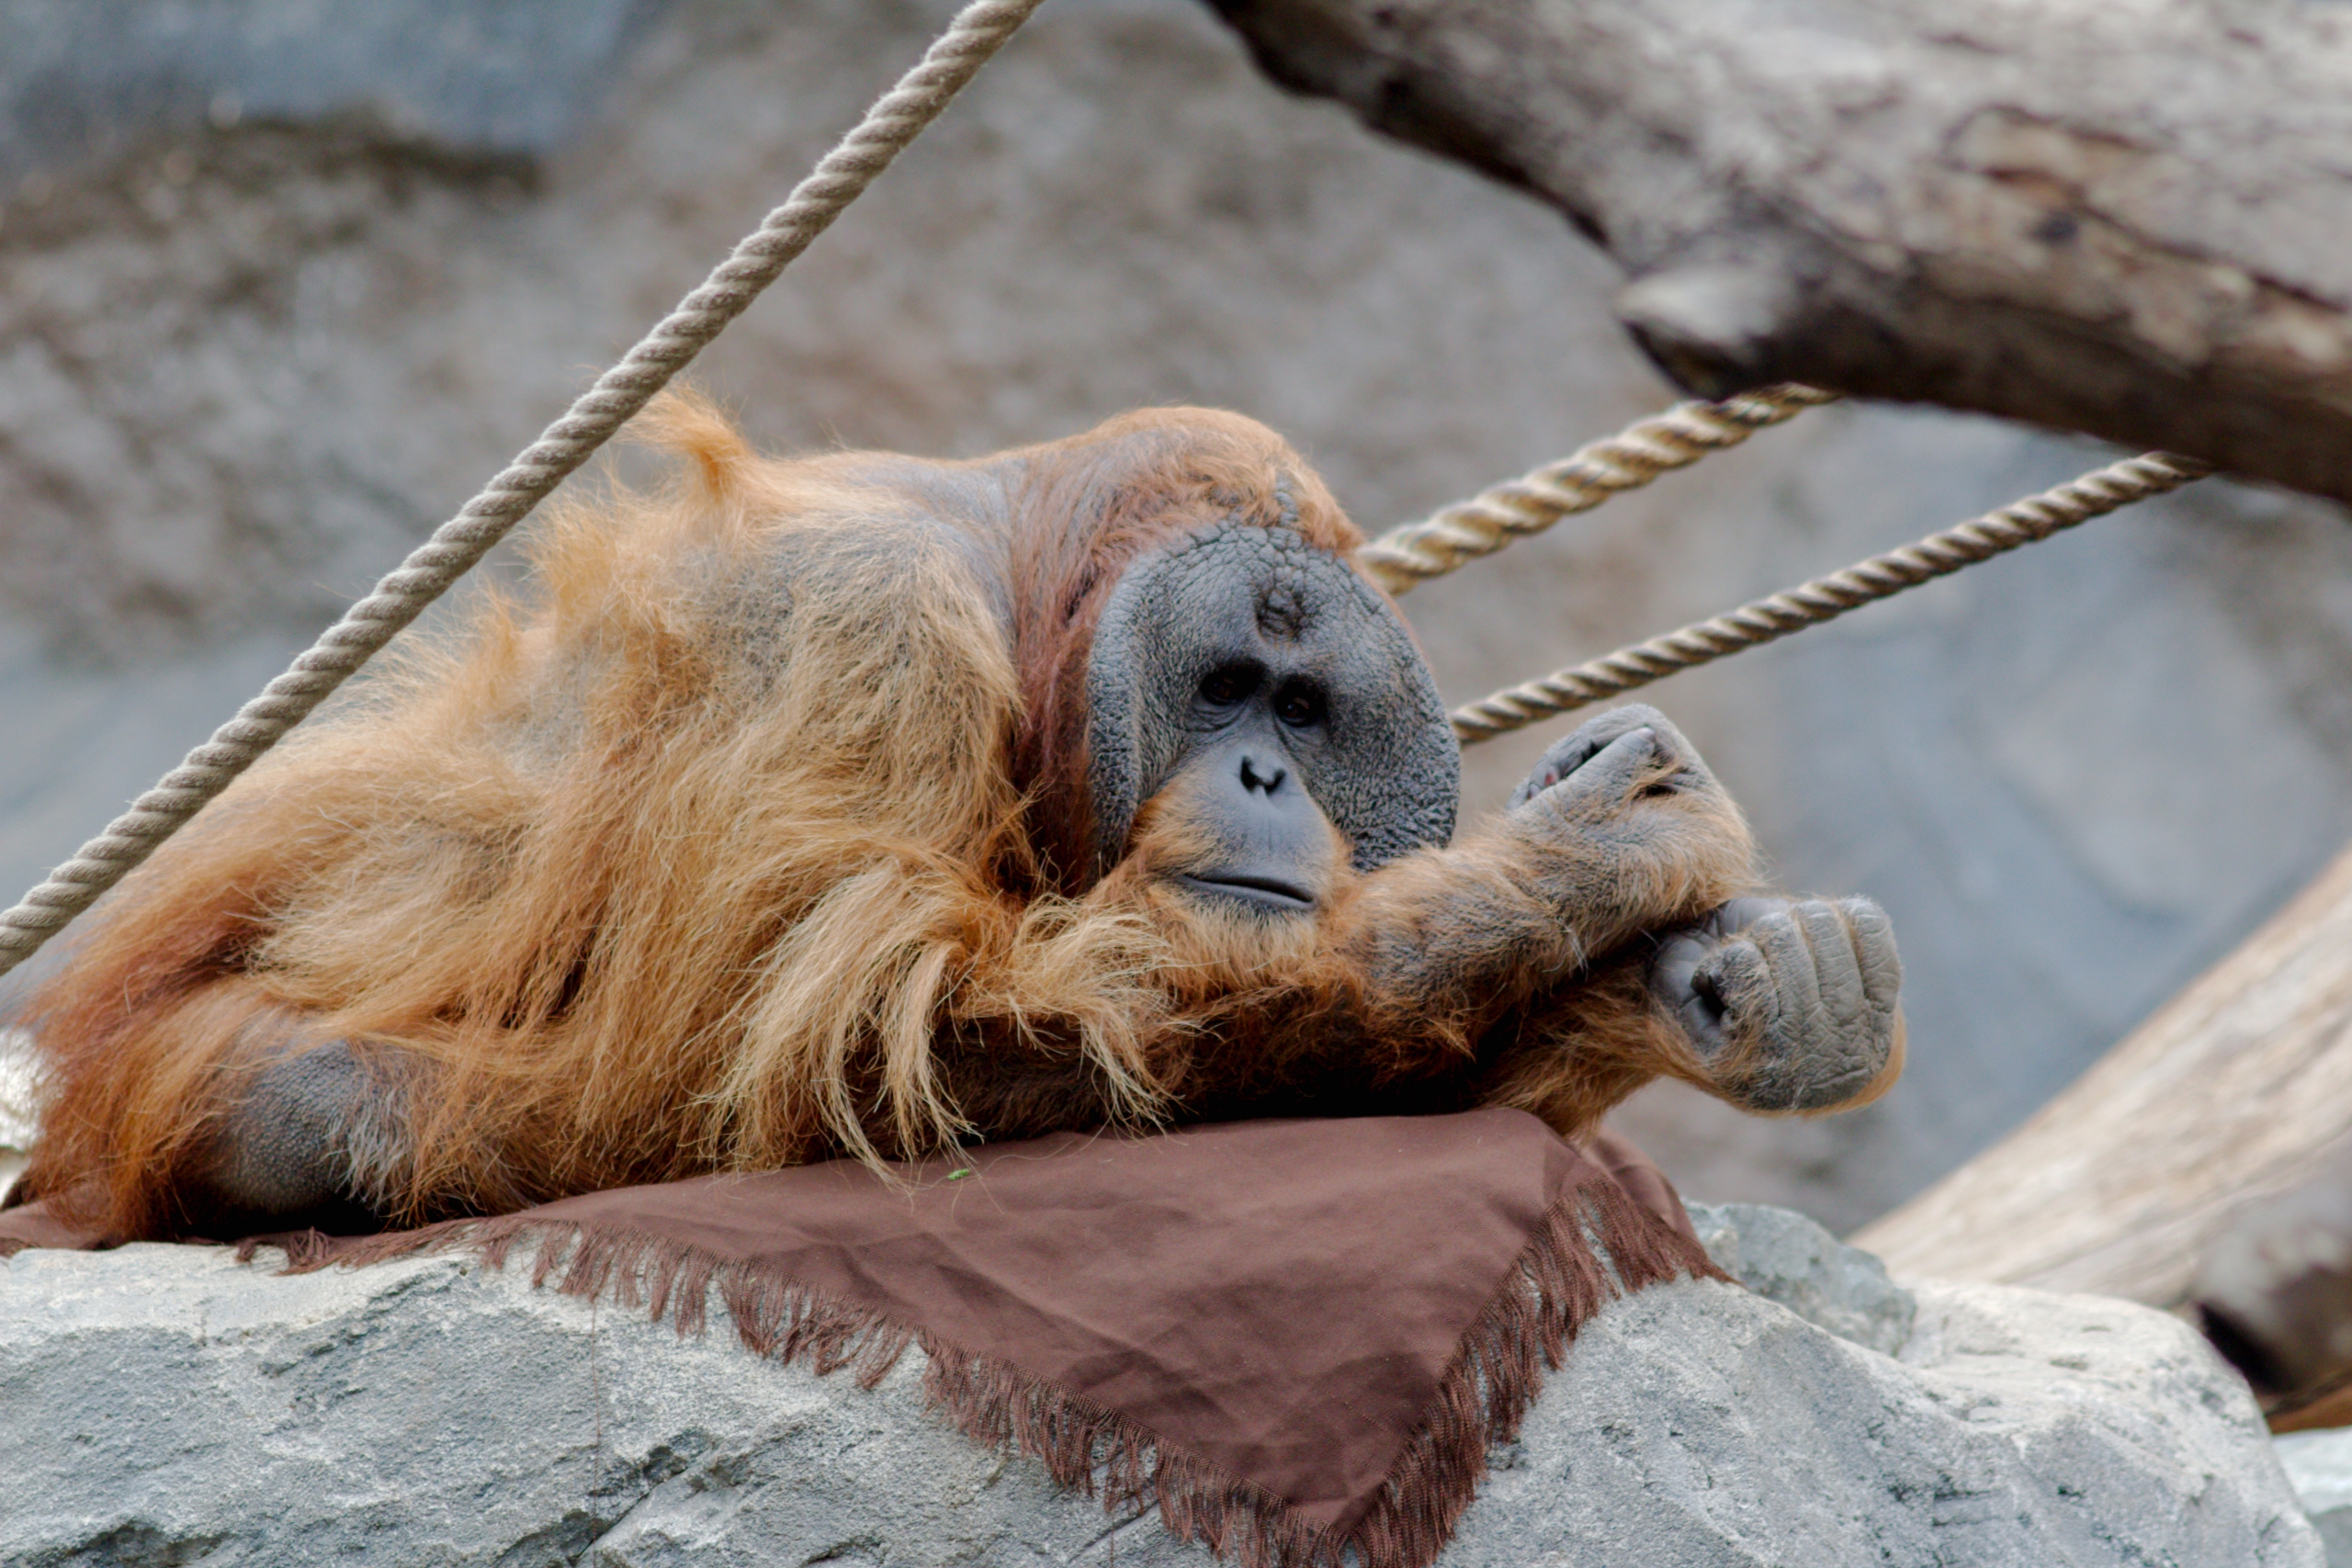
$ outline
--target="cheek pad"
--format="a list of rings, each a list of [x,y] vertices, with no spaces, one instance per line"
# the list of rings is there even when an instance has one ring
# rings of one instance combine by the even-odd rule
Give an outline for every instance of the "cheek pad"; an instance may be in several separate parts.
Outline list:
[[[1182,765],[1202,738],[1191,705],[1202,678],[1236,657],[1305,663],[1331,693],[1331,716],[1318,739],[1300,745],[1295,755],[1310,795],[1351,843],[1355,868],[1365,872],[1417,848],[1450,840],[1458,807],[1460,753],[1430,673],[1394,608],[1339,559],[1290,529],[1231,522],[1145,557],[1128,570],[1107,603],[1093,641],[1087,678],[1090,785],[1096,824],[1096,875],[1118,860],[1138,808]]]

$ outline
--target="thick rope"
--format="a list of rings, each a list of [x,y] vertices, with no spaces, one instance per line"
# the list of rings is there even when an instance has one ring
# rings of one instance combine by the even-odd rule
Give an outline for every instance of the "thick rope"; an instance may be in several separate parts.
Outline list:
[[[1563,517],[1595,508],[1617,493],[1646,485],[1665,472],[1691,465],[1707,455],[1738,446],[1758,430],[1786,421],[1804,409],[1837,400],[1836,393],[1788,382],[1722,400],[1682,402],[1521,477],[1450,505],[1422,521],[1398,526],[1359,549],[1357,562],[1391,594],[1401,594],[1421,581],[1442,574],[1551,526]]]
[[[0,913],[0,976],[16,966],[153,852],[475,564],[564,479],[582,464],[798,256],[944,108],[1042,0],[972,0],[911,69],[713,273],[503,470],[231,720],[15,907]]]
[[[1823,622],[2135,502],[2173,491],[2211,472],[2210,467],[2193,458],[2154,452],[2112,464],[2042,493],[1834,573],[1615,653],[1498,693],[1457,710],[1451,716],[1454,732],[1464,744],[1484,740]]]

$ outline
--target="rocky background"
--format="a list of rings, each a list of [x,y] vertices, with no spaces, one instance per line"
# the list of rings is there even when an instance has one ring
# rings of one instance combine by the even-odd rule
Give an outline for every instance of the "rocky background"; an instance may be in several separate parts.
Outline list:
[[[933,0],[0,0],[0,899],[11,899],[191,745],[526,440],[771,206],[953,10]],[[1897,1201],[2007,1129],[2298,886],[2352,831],[2352,531],[2324,504],[2211,483],[1647,694],[1672,712],[1748,806],[1783,884],[1875,895],[1894,913],[1907,961],[1911,1071],[1879,1107],[1824,1122],[1753,1121],[1679,1090],[1649,1090],[1623,1116],[1690,1192],[1796,1204],[1842,1231]],[[1193,0],[1055,0],[946,116],[695,373],[772,447],[876,445],[952,456],[1066,434],[1129,405],[1190,400],[1238,407],[1288,433],[1374,531],[1549,458],[1672,397],[1609,320],[1610,267],[1546,213],[1461,171],[1372,139],[1333,108],[1284,98]],[[1826,409],[1407,601],[1449,696],[1472,696],[1842,564],[2106,460],[2091,445],[1928,411]],[[1497,806],[1556,727],[1470,752],[1470,807]]]

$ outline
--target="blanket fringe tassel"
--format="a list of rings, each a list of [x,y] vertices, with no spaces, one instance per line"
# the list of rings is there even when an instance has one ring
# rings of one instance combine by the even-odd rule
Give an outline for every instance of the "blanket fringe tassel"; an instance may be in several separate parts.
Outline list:
[[[1681,1277],[1725,1278],[1695,1245],[1609,1182],[1572,1186],[1555,1204],[1465,1338],[1385,1483],[1359,1517],[1321,1527],[1272,1495],[1105,1407],[1025,1373],[995,1357],[967,1352],[876,1312],[821,1296],[757,1263],[719,1261],[705,1251],[640,1232],[600,1231],[520,1215],[449,1223],[350,1247],[313,1232],[246,1242],[239,1252],[247,1260],[262,1244],[285,1247],[289,1273],[469,1247],[501,1269],[520,1245],[533,1247],[532,1283],[670,1318],[683,1337],[704,1332],[712,1285],[748,1349],[824,1374],[849,1369],[861,1388],[874,1388],[913,1343],[926,1354],[926,1399],[977,1443],[1039,1459],[1057,1483],[1102,1498],[1106,1513],[1139,1512],[1156,1504],[1169,1530],[1246,1568],[1427,1568],[1448,1540],[1486,1472],[1489,1447],[1508,1441],[1584,1324],[1611,1299]]]

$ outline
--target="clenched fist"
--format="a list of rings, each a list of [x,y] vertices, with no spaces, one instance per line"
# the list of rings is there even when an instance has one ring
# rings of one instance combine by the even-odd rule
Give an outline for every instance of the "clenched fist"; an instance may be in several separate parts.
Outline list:
[[[1722,1097],[1748,1109],[1770,1111],[1820,1111],[1871,1098],[1892,1083],[1901,1067],[1903,1024],[1898,1007],[1901,968],[1889,920],[1879,906],[1860,897],[1834,900],[1743,897],[1662,939],[1648,971],[1652,997],[1676,1018]]]

